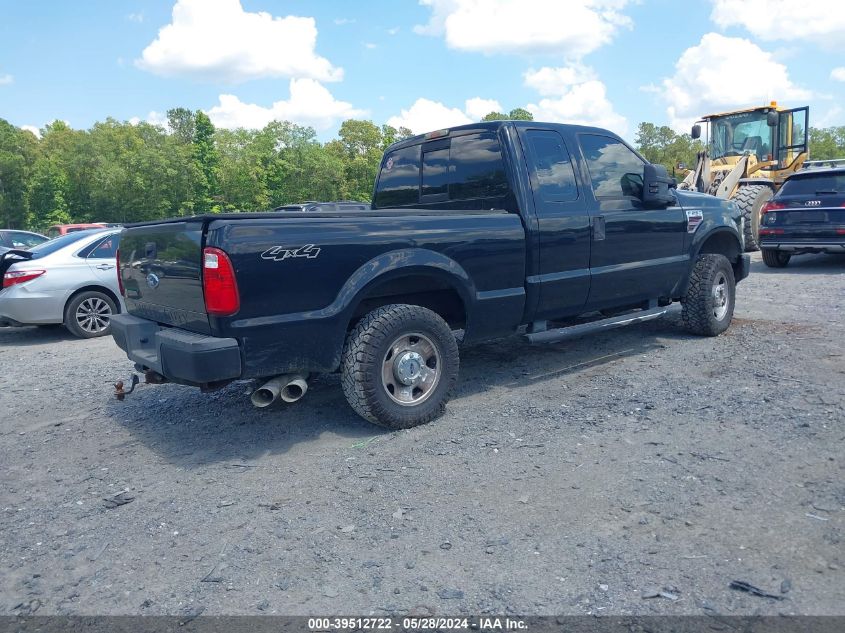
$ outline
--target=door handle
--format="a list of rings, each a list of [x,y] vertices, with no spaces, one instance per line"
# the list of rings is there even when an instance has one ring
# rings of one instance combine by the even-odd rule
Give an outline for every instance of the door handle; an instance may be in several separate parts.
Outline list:
[[[604,216],[595,216],[593,219],[593,240],[596,241],[604,240],[606,236],[605,227],[605,220]]]
[[[116,266],[109,264],[101,264],[96,266],[97,269],[102,270],[109,270],[114,268]]]

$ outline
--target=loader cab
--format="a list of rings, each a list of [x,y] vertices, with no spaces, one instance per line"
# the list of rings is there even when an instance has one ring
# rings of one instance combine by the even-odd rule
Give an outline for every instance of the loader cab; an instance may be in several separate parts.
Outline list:
[[[707,127],[708,150],[710,158],[720,164],[735,164],[742,155],[753,155],[763,170],[776,171],[798,166],[797,161],[805,159],[807,153],[808,107],[789,110],[778,110],[776,102],[772,102],[770,106],[707,116],[692,128],[692,138],[701,137],[701,123]]]

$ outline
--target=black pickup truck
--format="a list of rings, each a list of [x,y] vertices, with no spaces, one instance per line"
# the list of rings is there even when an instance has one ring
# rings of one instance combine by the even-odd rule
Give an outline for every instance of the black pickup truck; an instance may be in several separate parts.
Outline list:
[[[118,271],[128,313],[112,317],[113,338],[151,383],[167,381],[213,389],[236,379],[261,380],[252,401],[262,407],[279,397],[290,402],[303,395],[311,374],[340,371],[343,391],[354,410],[368,420],[394,429],[426,423],[442,413],[459,372],[457,332],[462,331],[464,344],[521,333],[537,343],[658,317],[673,300],[683,302],[683,321],[694,334],[715,336],[729,327],[735,303],[735,283],[749,275],[740,214],[734,204],[708,195],[677,191],[664,168],[649,164],[615,134],[599,128],[530,122],[490,122],[451,128],[408,139],[389,147],[382,159],[370,211],[220,214],[133,225],[122,232]]]

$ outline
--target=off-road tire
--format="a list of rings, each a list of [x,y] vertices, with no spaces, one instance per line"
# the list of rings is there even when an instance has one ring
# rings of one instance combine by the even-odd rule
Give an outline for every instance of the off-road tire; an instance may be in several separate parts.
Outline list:
[[[458,375],[459,357],[457,342],[449,326],[439,315],[428,309],[414,305],[394,304],[376,309],[364,316],[347,336],[341,362],[341,384],[347,400],[356,413],[370,422],[391,429],[406,429],[427,423],[442,415]],[[431,394],[418,405],[402,405],[392,400],[383,383],[382,370],[390,346],[398,338],[409,333],[419,333],[428,338],[439,354],[438,381]]]
[[[745,219],[744,233],[745,251],[755,251],[759,249],[759,231],[761,219],[761,210],[764,204],[770,200],[773,195],[772,189],[765,185],[742,185],[732,199],[741,211]]]
[[[73,296],[66,306],[64,316],[64,326],[75,336],[82,338],[94,338],[109,335],[111,332],[110,318],[119,312],[113,299],[108,295],[102,292],[96,291],[86,291]],[[104,329],[93,331],[86,330],[80,323],[77,318],[77,312],[82,304],[87,301],[92,302],[92,305],[100,305],[103,301],[108,307],[108,326]]]
[[[791,254],[783,251],[779,251],[775,249],[768,249],[764,248],[762,251],[762,258],[765,265],[772,268],[782,268],[787,266],[791,258]]]
[[[725,331],[730,324],[733,315],[736,295],[734,274],[730,263],[725,256],[717,254],[700,254],[691,273],[687,290],[682,300],[682,319],[686,329],[695,334],[705,336],[715,336]],[[725,290],[727,294],[727,304],[724,314],[720,319],[716,315],[718,308],[714,288],[721,275],[725,282]]]

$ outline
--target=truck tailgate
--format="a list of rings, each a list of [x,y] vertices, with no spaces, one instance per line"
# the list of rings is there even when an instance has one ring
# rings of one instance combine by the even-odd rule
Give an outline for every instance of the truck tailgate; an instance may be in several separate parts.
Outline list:
[[[203,219],[192,219],[181,222],[172,222],[126,228],[121,236],[120,251],[120,274],[125,288],[127,309],[130,314],[162,324],[173,326],[200,333],[210,333],[209,319],[205,309],[201,273],[203,228]]]

